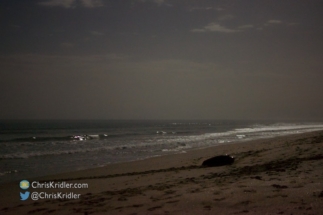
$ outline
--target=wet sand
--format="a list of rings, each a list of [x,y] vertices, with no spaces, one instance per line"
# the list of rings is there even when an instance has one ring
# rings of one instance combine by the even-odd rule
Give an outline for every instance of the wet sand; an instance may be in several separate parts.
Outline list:
[[[35,179],[26,179],[30,181],[50,181],[74,183],[87,183],[90,188],[78,189],[40,189],[28,188],[29,192],[70,193],[81,194],[79,199],[72,200],[66,199],[45,199],[36,201],[30,200],[20,201],[19,192],[24,192],[19,186],[19,181],[0,185],[1,197],[0,214],[133,214],[273,214],[323,214],[323,131],[309,133],[224,145],[203,149],[189,151],[182,154],[162,156],[144,160],[126,163],[114,164],[99,168],[61,174]],[[202,162],[211,156],[229,154],[235,156],[235,161],[232,165],[217,167],[201,167]]]

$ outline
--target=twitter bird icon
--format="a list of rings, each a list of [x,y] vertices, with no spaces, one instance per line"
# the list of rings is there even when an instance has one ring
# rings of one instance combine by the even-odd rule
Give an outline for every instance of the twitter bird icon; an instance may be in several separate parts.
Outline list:
[[[24,201],[28,199],[30,194],[31,193],[27,191],[24,193],[20,192],[20,196],[22,201]]]

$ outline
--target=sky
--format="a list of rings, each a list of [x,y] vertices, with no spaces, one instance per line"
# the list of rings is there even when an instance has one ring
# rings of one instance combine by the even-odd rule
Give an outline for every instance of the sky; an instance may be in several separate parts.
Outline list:
[[[232,119],[323,120],[323,29],[322,0],[287,0],[283,1],[271,0],[79,0],[0,0],[0,119]]]

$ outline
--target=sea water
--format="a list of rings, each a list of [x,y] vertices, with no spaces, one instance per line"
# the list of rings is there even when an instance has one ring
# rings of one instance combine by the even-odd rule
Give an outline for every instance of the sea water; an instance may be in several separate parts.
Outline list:
[[[17,180],[28,179],[34,177],[97,167],[112,163],[132,161],[151,157],[177,153],[185,153],[191,149],[202,148],[237,142],[243,142],[247,140],[272,137],[318,130],[323,130],[323,123],[292,123],[257,121],[201,121],[197,120],[183,121],[145,121],[109,120],[105,121],[101,120],[94,121],[84,120],[80,121],[0,121],[0,183]]]

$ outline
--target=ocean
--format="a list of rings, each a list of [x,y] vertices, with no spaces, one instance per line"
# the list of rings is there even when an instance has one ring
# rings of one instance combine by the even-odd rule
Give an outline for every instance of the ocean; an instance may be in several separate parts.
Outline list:
[[[323,129],[323,123],[295,122],[244,121],[214,120],[190,120],[182,121],[178,120],[166,121],[105,120],[51,121],[40,120],[36,121],[0,121],[0,183],[18,180],[29,179],[35,177],[98,167],[112,163],[132,161],[157,156],[179,153],[186,153],[188,150],[238,142],[243,142],[249,140],[313,131]]]

